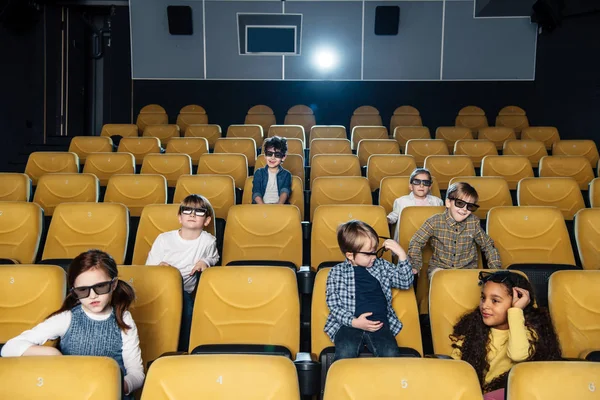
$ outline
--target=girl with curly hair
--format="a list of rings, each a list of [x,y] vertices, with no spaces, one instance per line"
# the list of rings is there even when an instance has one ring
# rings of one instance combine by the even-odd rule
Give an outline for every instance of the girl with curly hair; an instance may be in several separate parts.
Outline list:
[[[546,309],[537,307],[532,286],[526,278],[519,274],[503,270],[493,273],[481,271],[479,275],[479,283],[482,287],[479,307],[461,317],[450,336],[453,349],[452,358],[466,361],[474,367],[485,395],[484,400],[503,399],[509,371],[514,364],[525,361],[548,361],[561,359],[561,349],[552,323]]]

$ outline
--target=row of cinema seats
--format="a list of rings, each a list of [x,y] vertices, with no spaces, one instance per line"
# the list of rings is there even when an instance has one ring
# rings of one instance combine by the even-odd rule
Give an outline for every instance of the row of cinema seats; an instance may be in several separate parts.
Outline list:
[[[381,182],[385,176],[408,176],[416,166],[428,168],[436,179],[441,189],[445,190],[453,176],[502,176],[508,181],[511,190],[516,190],[516,185],[521,179],[535,176],[546,177],[573,177],[585,191],[595,176],[594,168],[598,165],[598,152],[594,143],[587,140],[596,155],[559,155],[545,156],[533,163],[526,155],[488,155],[479,159],[466,155],[427,155],[428,150],[434,150],[436,140],[411,140],[407,145],[415,144],[414,148],[421,147],[423,151],[407,155],[393,154],[367,154],[369,158],[361,160],[361,155],[324,153],[312,155],[310,166],[305,166],[303,156],[294,154],[288,155],[284,163],[285,168],[300,179],[307,189],[316,178],[327,176],[366,176],[372,192],[378,190]],[[244,139],[219,139],[233,145],[227,152],[201,154],[196,161],[196,168],[190,155],[178,153],[164,154],[139,152],[135,154],[128,152],[107,153],[103,152],[87,154],[82,171],[96,175],[100,180],[101,186],[106,186],[110,177],[116,174],[131,174],[136,172],[136,163],[141,164],[140,173],[145,174],[157,174],[165,176],[169,187],[174,187],[180,176],[194,173],[203,174],[229,175],[233,177],[237,189],[243,190],[246,179],[253,173],[254,168],[263,168],[267,163],[263,155],[252,158],[254,150],[247,154],[241,153],[235,142]],[[32,180],[32,185],[37,185],[37,181],[43,174],[61,172],[78,173],[81,168],[79,156],[73,152],[34,152],[29,157],[25,172]],[[561,141],[574,148],[579,141]],[[250,167],[248,161],[249,154],[255,163]]]
[[[329,384],[335,382],[335,365],[328,376],[334,352],[333,345],[323,330],[328,311],[325,299],[325,285],[329,268],[321,269],[316,275],[312,305],[309,354],[300,353],[300,336],[299,293],[295,274],[290,268],[240,266],[212,268],[201,274],[195,302],[189,350],[190,354],[261,354],[256,360],[269,355],[277,355],[270,360],[295,360],[298,384],[303,395],[327,394]],[[181,310],[181,286],[179,272],[172,267],[146,266],[119,266],[119,277],[133,285],[137,298],[131,311],[138,327],[143,360],[146,367],[152,363],[142,398],[154,399],[158,389],[153,380],[153,368],[167,362],[174,369],[177,363],[192,363],[196,357],[179,356],[155,360],[164,354],[176,350]],[[600,321],[596,311],[600,305],[597,288],[600,283],[600,271],[558,271],[549,280],[549,309],[566,359],[599,361],[600,337],[596,328]],[[0,311],[0,343],[38,323],[61,304],[66,291],[65,273],[60,267],[47,265],[21,265],[0,267],[0,298],[4,305]],[[431,285],[429,310],[434,354],[447,357],[452,351],[449,335],[455,322],[464,313],[476,307],[479,302],[480,288],[477,282],[478,270],[448,270],[435,274]],[[416,358],[412,361],[405,359],[385,362],[426,367],[428,360],[417,360],[424,355],[415,292],[393,290],[393,307],[405,326],[396,339],[403,356]],[[436,360],[449,368],[462,368],[460,375],[475,374],[469,365],[445,360]],[[360,358],[356,366],[368,375],[371,362]],[[212,364],[213,373],[230,383],[224,372],[218,373],[220,363]],[[261,370],[263,368],[240,366],[240,371]],[[173,372],[161,380],[164,384],[178,374]],[[191,368],[181,379],[185,376],[196,376]],[[472,390],[478,390],[479,386],[476,379]],[[346,383],[355,382],[346,375]],[[403,379],[418,379],[406,375]],[[362,353],[361,358],[368,357],[368,353]],[[571,361],[574,369],[579,363]]]
[[[282,357],[253,355],[201,355],[192,357],[165,357],[158,360],[150,368],[141,400],[179,400],[194,398],[263,400],[268,397],[283,400],[297,400],[301,398],[297,380],[297,373],[292,362]],[[324,395],[325,400],[367,399],[418,398],[422,399],[445,398],[450,393],[456,394],[452,398],[463,400],[481,399],[482,395],[475,372],[465,361],[426,359],[374,359],[342,360],[332,367],[328,377]],[[0,359],[0,369],[3,373],[0,382],[0,395],[6,398],[29,398],[35,393],[42,393],[43,398],[79,399],[83,396],[91,400],[119,400],[121,385],[118,366],[113,360],[98,357],[40,358],[29,357],[21,359]],[[536,362],[516,365],[510,372],[506,395],[506,400],[527,400],[534,398],[553,400],[572,398],[583,400],[594,399],[600,364],[584,362]],[[80,372],[75,380],[73,370]],[[436,385],[430,384],[434,375]]]
[[[177,204],[156,204],[143,207],[139,218],[129,216],[128,209],[120,203],[62,203],[55,208],[45,236],[43,212],[37,204],[22,202],[0,202],[0,222],[5,229],[0,235],[0,257],[7,263],[53,263],[65,266],[79,253],[92,247],[104,250],[113,255],[118,263],[139,265],[144,263],[151,245],[160,233],[178,228]],[[311,271],[342,261],[344,257],[339,250],[335,231],[338,225],[352,219],[362,220],[373,226],[380,236],[391,237],[384,207],[369,205],[321,205],[315,210],[312,224],[302,223],[298,207],[282,205],[232,205],[225,214],[216,212],[217,217],[206,230],[216,235],[222,265],[245,263],[286,265],[298,270],[307,265]],[[566,221],[562,211],[555,207],[533,206],[501,206],[491,208],[485,216],[487,232],[494,240],[504,267],[526,270],[535,284],[544,286],[549,275],[556,269],[582,268],[589,270],[599,269],[600,259],[596,245],[600,237],[595,227],[600,223],[600,209],[582,209],[573,216],[573,221]],[[444,211],[444,207],[409,207],[401,214],[398,235],[400,244],[406,249],[411,238],[427,218]],[[428,279],[418,279],[417,296],[421,313],[427,314]],[[312,274],[308,273],[301,278],[305,293],[310,293]],[[427,246],[424,250],[424,260],[426,265],[432,252]],[[543,290],[539,297],[543,305],[546,297]],[[271,225],[265,221],[278,221]]]
[[[460,109],[455,119],[455,128],[468,128],[476,138],[481,130],[489,127],[488,121],[485,111],[476,106],[467,106]],[[495,120],[495,127],[512,129],[518,137],[523,130],[529,128],[529,121],[524,110],[517,106],[506,106],[500,110]],[[147,127],[169,124],[169,118],[164,108],[156,104],[150,104],[141,109],[136,119],[137,130],[144,134]],[[187,105],[180,110],[176,120],[177,131],[185,134],[190,125],[205,125],[209,122],[207,113],[203,107],[196,105]],[[394,132],[396,127],[411,127],[424,126],[419,110],[412,106],[404,105],[395,109],[390,120],[390,132]],[[285,125],[299,125],[308,133],[316,125],[316,121],[313,110],[305,105],[295,105],[288,110],[283,123]],[[276,118],[272,109],[265,105],[256,105],[249,109],[244,120],[244,124],[251,125],[258,125],[267,133],[273,125],[277,125]],[[384,126],[379,111],[374,107],[366,105],[356,108],[353,112],[349,126],[352,131],[357,126]]]

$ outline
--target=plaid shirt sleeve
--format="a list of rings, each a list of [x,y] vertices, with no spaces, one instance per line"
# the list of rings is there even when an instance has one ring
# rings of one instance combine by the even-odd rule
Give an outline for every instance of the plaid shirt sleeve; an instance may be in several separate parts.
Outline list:
[[[417,231],[410,240],[408,252],[408,256],[413,267],[419,271],[421,270],[423,264],[422,259],[422,250],[425,246],[430,238],[434,233],[434,228],[431,222],[431,219],[436,217],[435,215],[424,222],[422,226]]]
[[[498,251],[495,247],[493,239],[483,231],[480,224],[477,224],[477,229],[475,234],[474,239],[481,248],[485,255],[487,260],[487,267],[491,269],[500,269],[502,266],[500,256]]]
[[[412,267],[410,261],[407,259],[403,261],[399,261],[395,267],[390,263],[388,264],[388,268],[391,287],[397,288],[405,290],[411,288],[413,284],[414,280],[414,276],[412,272]]]
[[[354,317],[353,313],[348,310],[348,305],[351,299],[346,299],[340,296],[341,290],[341,285],[345,284],[340,268],[333,267],[328,276],[326,284],[326,302],[330,311],[330,315],[341,324],[347,326],[352,326],[352,321]]]

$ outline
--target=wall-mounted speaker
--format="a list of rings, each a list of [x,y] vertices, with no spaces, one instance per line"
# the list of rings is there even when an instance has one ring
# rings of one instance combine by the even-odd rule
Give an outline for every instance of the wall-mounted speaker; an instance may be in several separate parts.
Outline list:
[[[170,35],[192,35],[193,33],[192,10],[190,6],[174,6],[172,5],[167,7],[167,11],[169,30]]]
[[[399,6],[376,6],[375,23],[375,35],[397,35],[398,33],[400,17],[400,10]]]

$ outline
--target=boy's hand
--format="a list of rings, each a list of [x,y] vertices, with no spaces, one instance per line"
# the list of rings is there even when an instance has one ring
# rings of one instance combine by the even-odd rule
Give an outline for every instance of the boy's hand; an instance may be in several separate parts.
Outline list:
[[[524,289],[516,287],[513,287],[513,294],[512,307],[514,307],[519,308],[523,310],[530,302],[530,295],[528,291]],[[519,298],[519,294],[521,295]]]
[[[195,274],[195,273],[199,271],[201,272],[210,267],[204,262],[205,261],[199,260],[194,266],[192,270],[189,275],[191,276]]]
[[[384,241],[383,246],[384,246],[386,250],[390,250],[391,251],[396,255],[397,255],[400,261],[403,261],[407,259],[407,257],[406,253],[399,243],[391,239],[388,239]]]
[[[383,325],[383,323],[379,321],[371,321],[366,318],[372,315],[372,312],[362,313],[358,318],[354,318],[352,322],[352,327],[359,329],[366,330],[364,331],[374,332],[380,329]]]
[[[159,266],[166,266],[171,267],[173,266],[169,264],[163,261],[164,262],[161,262],[160,261]]]
[[[417,275],[418,274],[418,270],[416,268],[412,268],[412,271],[413,275]]]

